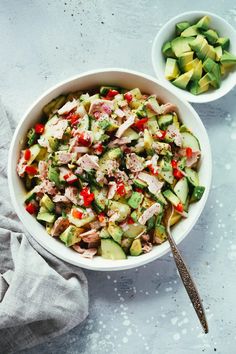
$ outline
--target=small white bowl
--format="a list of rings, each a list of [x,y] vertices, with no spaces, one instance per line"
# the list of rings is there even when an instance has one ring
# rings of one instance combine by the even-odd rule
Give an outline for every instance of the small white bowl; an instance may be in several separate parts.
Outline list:
[[[234,28],[222,18],[212,13],[204,11],[189,11],[181,14],[169,20],[160,30],[155,37],[152,48],[152,62],[155,73],[158,79],[168,88],[173,91],[176,95],[180,95],[188,101],[198,103],[206,103],[217,99],[228,93],[236,84],[236,69],[228,74],[222,81],[220,88],[205,92],[196,96],[189,92],[176,87],[171,82],[166,79],[164,74],[165,70],[165,64],[166,60],[162,53],[162,47],[165,42],[174,38],[175,36],[175,26],[178,22],[185,21],[189,21],[190,23],[194,23],[203,16],[207,15],[211,18],[210,27],[216,30],[221,37],[230,37],[230,52],[236,55],[236,32]]]
[[[101,70],[92,71],[82,74],[58,84],[46,92],[34,102],[22,118],[14,134],[10,148],[8,163],[8,177],[10,193],[13,205],[20,219],[29,233],[33,236],[38,243],[54,255],[72,264],[88,269],[106,271],[126,269],[136,267],[152,261],[170,251],[169,243],[166,242],[159,246],[155,246],[150,253],[144,254],[137,257],[129,257],[125,260],[107,260],[100,257],[96,257],[91,260],[82,257],[72,249],[68,248],[56,238],[48,235],[44,227],[32,216],[26,211],[24,205],[25,189],[21,179],[17,176],[16,168],[20,153],[20,151],[24,146],[24,142],[28,129],[34,125],[41,117],[43,106],[59,95],[79,90],[87,90],[104,85],[112,85],[130,88],[139,87],[141,91],[150,94],[156,94],[159,98],[165,102],[171,102],[177,105],[181,120],[190,128],[200,141],[202,153],[201,163],[199,171],[200,182],[206,187],[205,193],[199,202],[191,205],[188,219],[183,220],[173,228],[173,235],[177,243],[184,239],[191,230],[197,221],[203,209],[207,199],[210,187],[212,166],[211,151],[208,136],[203,124],[198,115],[191,105],[171,92],[155,79],[149,76],[133,71],[121,69],[105,69]]]

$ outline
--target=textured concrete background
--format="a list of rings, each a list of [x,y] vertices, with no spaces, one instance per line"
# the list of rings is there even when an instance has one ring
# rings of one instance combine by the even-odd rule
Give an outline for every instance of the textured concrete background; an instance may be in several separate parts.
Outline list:
[[[236,242],[235,238],[236,206],[235,169],[236,159],[236,89],[223,98],[210,104],[194,105],[201,117],[209,133],[213,152],[213,184],[208,202],[202,215],[191,234],[181,243],[180,248],[198,285],[206,308],[210,330],[208,335],[203,334],[175,268],[172,258],[168,255],[146,266],[133,270],[111,273],[85,272],[88,278],[90,291],[90,315],[83,325],[61,337],[32,349],[20,352],[26,354],[68,354],[72,353],[91,354],[115,353],[190,354],[208,353],[235,354],[236,332],[236,315],[235,306],[236,286],[235,282],[236,262]],[[196,3],[187,0],[143,1],[79,1],[71,0],[57,1],[1,0],[0,9],[0,59],[0,93],[4,104],[11,118],[13,128],[26,109],[38,95],[60,80],[89,69],[115,66],[135,69],[153,75],[150,53],[153,38],[160,27],[171,17],[186,10],[206,10],[214,12],[222,16],[236,28],[236,5],[230,0],[212,2],[200,0]]]

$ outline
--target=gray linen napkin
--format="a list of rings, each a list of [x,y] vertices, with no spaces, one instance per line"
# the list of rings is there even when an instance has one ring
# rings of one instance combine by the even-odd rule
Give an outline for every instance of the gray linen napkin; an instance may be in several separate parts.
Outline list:
[[[9,122],[0,102],[0,353],[9,354],[18,350],[31,347],[64,333],[80,323],[85,319],[88,313],[88,297],[87,280],[81,270],[58,259],[45,250],[26,232],[16,215],[11,204],[7,183],[7,174],[6,170],[8,149],[12,134]]]

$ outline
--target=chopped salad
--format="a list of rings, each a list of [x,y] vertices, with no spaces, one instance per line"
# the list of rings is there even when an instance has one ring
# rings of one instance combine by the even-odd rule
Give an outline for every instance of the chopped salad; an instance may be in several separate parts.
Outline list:
[[[146,95],[137,88],[127,90],[117,87],[103,87],[88,93],[78,92],[59,96],[44,107],[41,121],[28,131],[26,146],[21,152],[17,167],[17,173],[21,177],[26,188],[25,209],[44,225],[48,234],[61,240],[67,247],[71,247],[82,256],[92,258],[95,254],[107,259],[125,259],[127,255],[136,256],[149,252],[154,245],[159,245],[166,240],[166,211],[172,204],[175,210],[171,220],[171,225],[175,224],[182,218],[188,217],[189,204],[200,200],[205,189],[199,182],[197,168],[201,153],[199,142],[195,135],[179,120],[177,108],[173,103],[161,103],[155,95]]]

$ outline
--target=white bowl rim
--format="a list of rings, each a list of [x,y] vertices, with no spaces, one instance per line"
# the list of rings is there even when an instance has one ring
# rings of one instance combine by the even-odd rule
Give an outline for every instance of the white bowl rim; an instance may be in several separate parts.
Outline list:
[[[222,17],[214,13],[208,11],[198,10],[188,11],[181,13],[169,19],[161,29],[157,33],[153,41],[151,52],[152,62],[153,69],[157,78],[164,84],[168,82],[168,80],[164,78],[160,77],[159,72],[156,65],[156,61],[157,57],[155,54],[155,48],[164,29],[173,23],[177,23],[179,18],[186,17],[190,15],[202,16],[207,15],[217,19],[224,24],[224,26],[229,28],[236,37],[236,32],[235,28]],[[236,84],[236,79],[235,82],[228,86],[224,91],[220,88],[212,91],[210,95],[202,94],[198,95],[194,95],[187,91],[178,88],[173,85],[173,88],[176,95],[178,94],[182,95],[183,98],[189,102],[194,103],[206,103],[214,101],[224,96],[228,93],[234,88]],[[169,85],[168,88],[169,90]]]
[[[108,264],[112,261],[107,260],[107,264],[100,267],[94,264],[92,260],[80,257],[79,256],[76,262],[69,259],[63,255],[54,248],[49,247],[46,242],[42,239],[37,238],[32,232],[29,226],[25,224],[23,211],[18,202],[14,190],[14,186],[12,174],[15,166],[12,167],[11,158],[18,134],[21,126],[26,118],[34,107],[39,104],[41,100],[55,90],[66,84],[84,77],[91,75],[109,72],[114,72],[132,74],[148,80],[160,86],[165,90],[169,91],[172,95],[177,96],[173,91],[168,88],[166,88],[164,84],[152,76],[133,70],[111,67],[113,68],[104,68],[91,70],[75,75],[56,84],[47,90],[33,102],[23,115],[16,128],[11,143],[8,156],[8,166],[7,170],[8,176],[8,184],[12,203],[15,210],[24,227],[29,232],[36,241],[39,244],[50,253],[59,258],[69,263],[85,269],[100,271],[116,271],[134,268],[147,264],[157,259],[170,252],[170,247],[167,241],[162,245],[166,246],[157,254],[147,253],[137,257],[134,257],[135,261],[133,262],[129,262],[130,259],[119,261],[113,261],[112,266]],[[201,207],[199,207],[192,222],[191,227],[180,236],[176,243],[179,244],[191,231],[201,214],[205,206],[209,194],[212,177],[212,157],[210,144],[207,132],[198,114],[192,106],[185,100],[182,97],[177,99],[179,99],[183,105],[187,107],[191,112],[199,125],[200,125],[204,132],[206,141],[209,166],[208,167],[208,185],[205,185],[206,189],[201,200]]]

